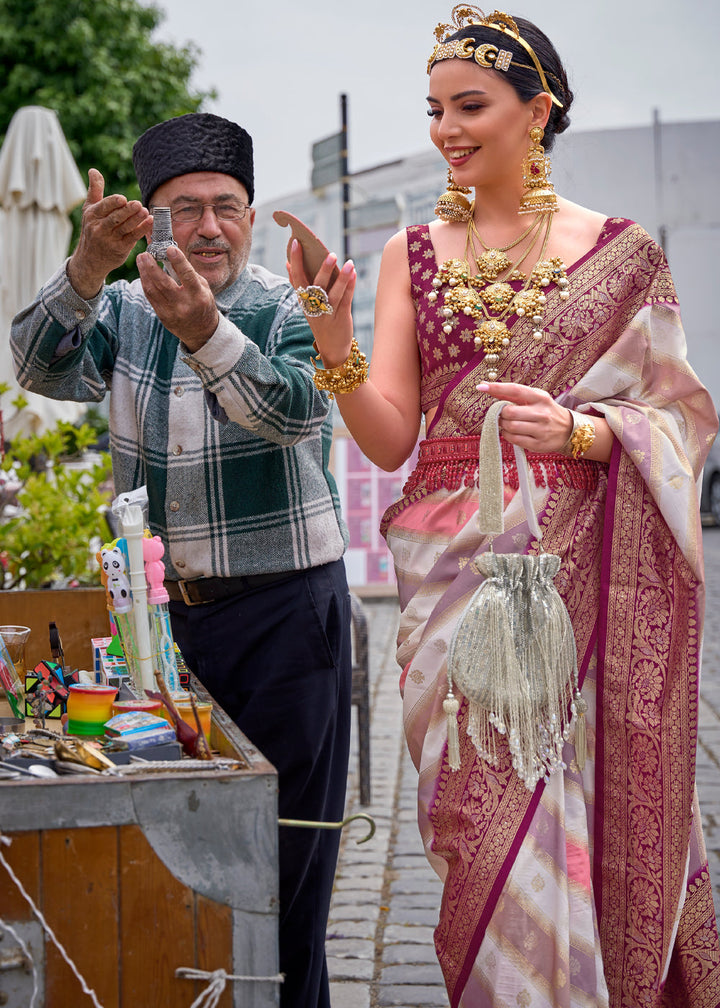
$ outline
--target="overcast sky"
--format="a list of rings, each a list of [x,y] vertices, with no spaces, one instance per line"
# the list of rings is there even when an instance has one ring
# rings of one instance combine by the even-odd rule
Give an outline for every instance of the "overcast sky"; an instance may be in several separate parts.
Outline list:
[[[179,45],[192,41],[202,50],[192,86],[204,90],[214,88],[219,96],[205,109],[239,122],[252,134],[255,148],[256,203],[267,202],[309,186],[312,143],[339,130],[341,93],[348,94],[350,171],[355,171],[429,149],[426,62],[434,43],[433,32],[437,22],[448,22],[452,4],[429,0],[268,0],[155,0],[166,16],[155,38]],[[720,118],[720,5],[714,0],[602,0],[524,0],[521,7],[510,6],[510,12],[531,19],[551,38],[564,62],[576,99],[571,112],[573,130],[649,124],[656,108],[663,122]]]

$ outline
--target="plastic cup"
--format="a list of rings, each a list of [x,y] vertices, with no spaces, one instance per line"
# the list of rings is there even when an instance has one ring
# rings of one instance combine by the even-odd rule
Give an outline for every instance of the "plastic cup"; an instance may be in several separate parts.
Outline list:
[[[25,648],[31,629],[24,626],[4,625],[0,627],[0,632],[20,682],[24,684],[25,672]]]
[[[2,625],[0,631],[3,645],[0,649],[0,731],[11,730],[24,725],[25,654],[25,646],[31,630],[26,626]]]

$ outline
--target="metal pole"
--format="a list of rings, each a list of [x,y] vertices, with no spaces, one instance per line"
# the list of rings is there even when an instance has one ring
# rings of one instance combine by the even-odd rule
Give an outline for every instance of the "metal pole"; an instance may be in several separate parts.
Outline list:
[[[659,245],[667,255],[667,228],[664,221],[663,175],[662,154],[662,128],[659,111],[656,107],[653,111],[653,136],[654,158],[655,192],[656,213]]]
[[[342,139],[341,162],[342,184],[342,227],[343,249],[343,261],[347,261],[350,257],[349,242],[349,225],[350,191],[348,160],[348,127],[347,104],[347,95],[343,93],[340,97],[341,101],[341,125]]]

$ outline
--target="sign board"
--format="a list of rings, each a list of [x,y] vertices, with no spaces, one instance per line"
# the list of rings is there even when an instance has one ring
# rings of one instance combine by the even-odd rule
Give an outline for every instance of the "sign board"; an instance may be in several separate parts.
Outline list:
[[[345,151],[345,132],[341,131],[312,144],[312,158],[311,189],[316,190],[333,183],[341,181],[343,177],[343,166]]]

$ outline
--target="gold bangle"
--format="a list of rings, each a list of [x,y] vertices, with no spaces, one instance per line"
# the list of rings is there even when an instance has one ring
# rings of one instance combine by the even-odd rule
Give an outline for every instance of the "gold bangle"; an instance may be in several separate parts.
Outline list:
[[[353,336],[349,355],[343,363],[331,369],[320,368],[316,362],[321,359],[320,354],[315,358],[311,358],[315,372],[313,379],[317,389],[328,393],[330,399],[334,399],[335,394],[345,394],[353,391],[368,379],[368,365],[365,354],[360,351],[357,341]],[[318,350],[316,342],[313,349]]]
[[[573,426],[570,436],[561,450],[562,454],[569,455],[574,459],[582,459],[595,441],[596,431],[593,419],[585,415],[571,410]]]

